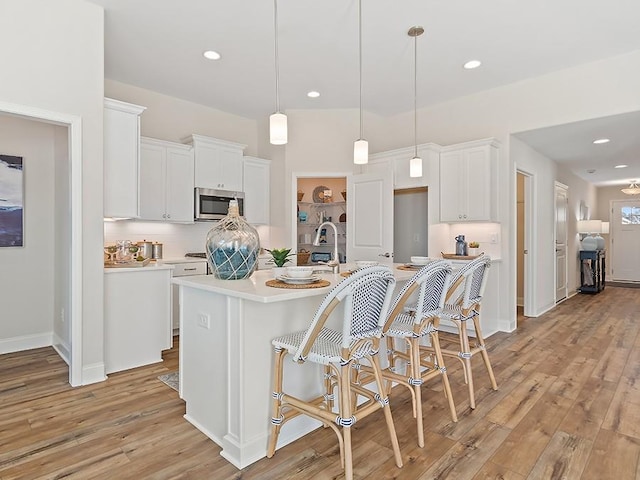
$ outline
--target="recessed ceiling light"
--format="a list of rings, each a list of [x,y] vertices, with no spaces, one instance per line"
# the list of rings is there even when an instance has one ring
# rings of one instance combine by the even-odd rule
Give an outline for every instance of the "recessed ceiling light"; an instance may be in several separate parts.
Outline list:
[[[606,138],[601,138],[593,141],[593,144],[605,144],[610,142],[610,139]]]
[[[627,168],[629,166],[625,164],[622,164],[614,166],[614,168],[619,169],[623,168]]]
[[[480,66],[482,62],[478,60],[473,60],[466,62],[463,66],[463,68],[468,69],[474,69]]]
[[[587,173],[592,174],[596,172],[596,170],[594,169],[589,169],[588,168]]]
[[[320,96],[320,93],[317,91],[309,91],[307,94],[308,97],[312,98],[316,98]]]
[[[221,58],[221,56],[218,52],[211,50],[207,50],[209,51],[205,51],[203,54],[204,57],[210,60],[217,60]]]

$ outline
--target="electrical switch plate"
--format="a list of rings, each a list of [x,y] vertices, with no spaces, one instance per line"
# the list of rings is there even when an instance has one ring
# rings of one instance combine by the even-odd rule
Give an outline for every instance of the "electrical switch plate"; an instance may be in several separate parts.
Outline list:
[[[490,239],[490,243],[493,244],[497,244],[498,240],[498,235],[494,233],[495,234],[491,234]]]
[[[198,326],[202,327],[206,329],[210,329],[210,316],[207,314],[200,313],[198,316]]]

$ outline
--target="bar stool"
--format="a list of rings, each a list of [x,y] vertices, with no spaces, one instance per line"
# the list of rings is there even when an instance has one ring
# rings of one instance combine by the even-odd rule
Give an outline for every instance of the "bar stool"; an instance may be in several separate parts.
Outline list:
[[[378,353],[382,330],[392,298],[395,280],[389,266],[372,266],[356,271],[342,281],[326,296],[316,312],[307,330],[286,335],[273,340],[274,352],[274,381],[271,428],[267,457],[271,458],[275,452],[278,436],[283,424],[299,415],[303,414],[318,420],[335,431],[340,445],[341,463],[347,480],[353,479],[351,426],[364,417],[378,410],[383,409],[397,467],[403,467],[394,425],[380,370]],[[298,398],[283,391],[283,363],[286,355],[293,355],[293,360],[298,363],[309,362],[324,365],[326,394],[310,400]],[[354,366],[365,359],[372,369],[377,387],[377,392],[357,383]],[[325,327],[328,317],[341,302],[343,306],[341,331]],[[334,398],[337,399],[337,412],[334,411]],[[365,398],[364,402],[358,403],[358,396]]]
[[[471,358],[476,354],[480,353],[489,376],[493,390],[497,390],[497,383],[490,362],[480,325],[480,308],[487,280],[488,270],[491,264],[491,258],[486,255],[482,255],[467,264],[458,271],[453,274],[441,318],[449,320],[454,323],[458,331],[459,346],[460,350],[456,351],[446,349],[442,350],[443,355],[457,358],[462,362],[466,382],[468,387],[471,408],[475,409],[475,394],[471,363]],[[467,323],[471,319],[476,339],[476,344],[471,347],[467,329]]]
[[[389,367],[383,370],[383,377],[390,382],[395,382],[408,388],[412,393],[413,414],[417,423],[418,443],[419,447],[424,447],[424,434],[421,389],[422,383],[439,375],[442,379],[445,397],[447,398],[452,420],[457,423],[457,415],[438,336],[439,316],[442,311],[446,293],[450,284],[452,269],[450,263],[445,261],[435,261],[420,269],[406,284],[396,297],[390,309],[390,313],[382,334],[387,340],[387,352]],[[425,336],[429,338],[432,351],[421,350],[420,343]],[[394,339],[403,339],[406,346],[406,351],[395,350]],[[398,365],[398,361],[406,361],[406,367]],[[416,302],[414,296],[418,290]]]

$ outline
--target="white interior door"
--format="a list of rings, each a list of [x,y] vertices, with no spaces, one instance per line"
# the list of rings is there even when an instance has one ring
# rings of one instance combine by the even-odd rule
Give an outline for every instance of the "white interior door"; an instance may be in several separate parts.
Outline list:
[[[558,302],[566,298],[568,293],[567,288],[567,215],[568,205],[567,186],[556,182],[555,189],[555,240],[556,288],[555,301]]]
[[[374,260],[387,263],[393,263],[393,176],[391,171],[362,174],[358,175],[352,175],[347,178],[347,189],[349,197],[347,204],[347,261],[364,260]]]
[[[627,201],[621,200],[619,201],[612,201],[612,210],[610,227],[611,243],[611,260],[612,270],[611,275],[613,280],[618,281],[640,281],[640,250],[637,245],[640,245],[640,200],[631,200]]]

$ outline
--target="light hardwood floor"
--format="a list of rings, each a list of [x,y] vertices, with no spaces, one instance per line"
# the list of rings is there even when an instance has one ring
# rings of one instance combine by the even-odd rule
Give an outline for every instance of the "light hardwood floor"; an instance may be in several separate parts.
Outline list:
[[[382,415],[369,416],[354,427],[354,471],[357,479],[567,479],[622,480],[640,478],[640,381],[640,339],[639,332],[640,289],[608,287],[596,296],[576,295],[542,317],[521,320],[517,332],[497,334],[487,339],[499,390],[493,392],[479,358],[474,358],[477,408],[471,412],[460,366],[449,361],[448,367],[460,421],[452,424],[438,378],[424,386],[425,448],[417,448],[407,389],[395,389],[391,404],[404,462],[402,470],[395,467]],[[182,418],[184,406],[177,393],[155,378],[178,367],[177,347],[166,353],[164,363],[111,375],[107,382],[73,389],[67,385],[67,367],[52,349],[46,348],[0,356],[0,479],[302,479],[343,479],[336,438],[330,429],[320,429],[240,472],[220,457],[218,447]]]

